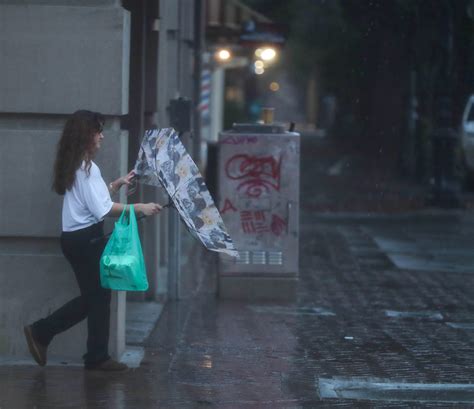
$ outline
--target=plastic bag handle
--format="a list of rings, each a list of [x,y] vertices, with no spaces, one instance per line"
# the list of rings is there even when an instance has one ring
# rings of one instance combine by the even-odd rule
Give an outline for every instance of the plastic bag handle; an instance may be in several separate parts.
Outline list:
[[[136,224],[136,217],[134,207],[131,203],[130,205],[125,205],[120,217],[117,222],[117,223],[125,225],[130,225],[131,221],[134,220]],[[124,221],[125,218],[129,218],[127,222]],[[127,206],[129,209],[128,213],[127,211]]]
[[[130,205],[129,216],[129,227],[134,231],[138,232],[138,226],[136,217],[134,207],[133,205]]]

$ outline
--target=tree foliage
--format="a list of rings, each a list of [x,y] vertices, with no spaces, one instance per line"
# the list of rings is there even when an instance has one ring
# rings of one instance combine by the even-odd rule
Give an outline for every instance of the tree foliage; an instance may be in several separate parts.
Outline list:
[[[285,1],[247,0],[249,4],[276,21],[287,23],[290,29],[289,40],[286,46],[291,53],[290,69],[301,82],[317,71],[323,93],[334,93],[338,98],[341,115],[351,114],[355,115],[362,131],[359,137],[377,150],[397,150],[406,131],[406,124],[411,114],[409,98],[417,98],[419,119],[429,127],[436,126],[436,99],[439,92],[449,94],[451,101],[452,126],[457,127],[467,94],[474,92],[474,37],[473,32],[474,0],[289,0]]]

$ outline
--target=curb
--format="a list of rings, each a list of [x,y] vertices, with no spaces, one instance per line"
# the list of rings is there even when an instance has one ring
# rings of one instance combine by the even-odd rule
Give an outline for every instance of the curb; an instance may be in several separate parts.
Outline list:
[[[399,222],[403,221],[420,222],[434,221],[441,222],[456,222],[463,221],[467,222],[474,221],[474,213],[466,210],[450,210],[429,209],[425,210],[402,213],[387,213],[365,212],[330,212],[332,213],[315,212],[311,214],[311,220],[318,222],[372,222],[370,221]],[[309,215],[302,209],[301,216],[305,217]]]

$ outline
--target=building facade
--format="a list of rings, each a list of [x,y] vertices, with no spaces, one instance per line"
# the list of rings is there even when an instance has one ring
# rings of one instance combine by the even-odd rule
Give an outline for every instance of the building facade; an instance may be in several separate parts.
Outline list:
[[[0,362],[29,358],[22,326],[45,316],[79,293],[72,271],[59,249],[62,198],[51,191],[52,166],[60,133],[68,115],[81,108],[98,111],[106,115],[105,140],[96,160],[107,183],[133,169],[144,130],[154,127],[185,126],[190,129],[182,134],[182,141],[202,170],[206,168],[207,143],[215,142],[222,127],[224,81],[221,67],[210,62],[217,45],[238,42],[239,26],[247,19],[265,20],[238,0],[0,0],[0,323]],[[145,293],[113,292],[110,349],[113,357],[120,358],[126,350],[127,305],[147,304],[147,312],[160,309],[168,299],[185,299],[194,293],[202,277],[197,266],[202,260],[202,248],[183,227],[176,212],[167,209],[155,217],[140,223],[140,232],[147,266],[150,289]],[[79,361],[86,344],[86,322],[55,338],[48,352],[51,360]],[[168,197],[159,189],[141,185],[135,194],[128,197],[123,193],[113,201],[167,203]],[[203,78],[211,79],[209,114],[213,123],[202,123]],[[111,232],[114,220],[107,220],[105,230]],[[182,107],[177,114],[172,112],[172,107]]]
[[[78,109],[90,109],[106,114],[105,142],[96,160],[107,183],[133,168],[144,129],[170,126],[169,111],[170,101],[179,97],[189,98],[194,106],[196,72],[199,68],[199,27],[204,8],[199,0],[33,0],[16,1],[0,0],[0,9],[0,228],[0,358],[17,359],[29,356],[22,332],[23,325],[46,315],[79,293],[74,276],[59,247],[62,199],[51,191],[52,166],[59,136],[67,116]],[[160,215],[141,224],[141,233],[151,288],[144,294],[128,294],[128,301],[163,304],[167,299],[179,296],[181,230],[176,213],[163,211]],[[79,360],[85,348],[86,326],[85,322],[55,338],[48,353],[51,359]],[[114,357],[120,357],[125,351],[127,293],[113,292],[110,349]],[[167,201],[160,189],[140,188],[136,194],[127,198],[123,193],[114,201]],[[190,138],[189,134],[182,137],[192,156],[199,142]],[[108,220],[106,230],[112,230],[113,224]]]

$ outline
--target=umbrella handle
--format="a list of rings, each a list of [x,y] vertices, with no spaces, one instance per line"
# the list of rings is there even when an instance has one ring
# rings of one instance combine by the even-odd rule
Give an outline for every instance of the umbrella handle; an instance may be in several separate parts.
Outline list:
[[[169,203],[163,206],[162,205],[162,209],[170,207],[174,207],[172,203],[170,201]],[[137,220],[138,221],[145,219],[148,216],[144,215],[142,215],[138,217]]]
[[[90,240],[91,245],[92,244],[97,242],[100,240],[105,239],[111,236],[113,232],[111,232],[109,233],[96,238]],[[170,207],[174,207],[172,203],[170,201],[169,203],[163,206],[162,205],[162,209]],[[147,217],[146,215],[143,215],[139,217],[138,216],[137,221],[139,221]]]

